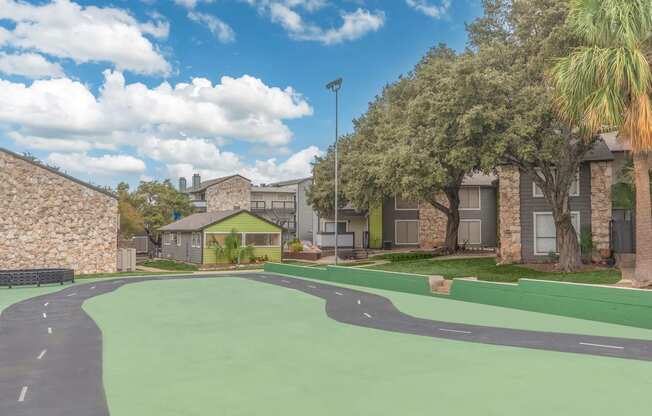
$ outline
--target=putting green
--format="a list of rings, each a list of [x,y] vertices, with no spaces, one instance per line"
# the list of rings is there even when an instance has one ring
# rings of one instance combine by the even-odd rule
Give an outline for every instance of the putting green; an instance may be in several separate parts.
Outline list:
[[[296,291],[237,278],[218,278],[202,280],[145,282],[127,285],[114,292],[87,301],[83,307],[101,327],[104,343],[104,381],[111,416],[246,415],[419,415],[436,414],[459,415],[581,415],[646,414],[652,404],[650,394],[652,363],[475,344],[386,332],[342,324],[331,320],[325,315],[323,300]]]

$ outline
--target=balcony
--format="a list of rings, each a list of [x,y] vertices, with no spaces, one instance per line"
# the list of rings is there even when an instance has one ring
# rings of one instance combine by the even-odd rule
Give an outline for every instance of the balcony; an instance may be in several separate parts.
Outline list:
[[[296,211],[296,205],[294,201],[271,201],[271,204],[266,201],[250,201],[251,211],[254,212],[264,212],[269,211],[281,213],[292,213]]]
[[[253,212],[264,212],[266,209],[266,202],[264,201],[250,201],[250,205],[252,213]]]
[[[315,243],[318,247],[323,248],[333,248],[335,245],[335,233],[321,232],[316,234],[315,235]],[[355,248],[355,232],[346,232],[344,233],[338,233],[337,239],[339,248]]]
[[[192,205],[192,206],[196,208],[198,211],[202,211],[202,212],[206,210],[207,204],[205,200],[192,200],[190,201]]]

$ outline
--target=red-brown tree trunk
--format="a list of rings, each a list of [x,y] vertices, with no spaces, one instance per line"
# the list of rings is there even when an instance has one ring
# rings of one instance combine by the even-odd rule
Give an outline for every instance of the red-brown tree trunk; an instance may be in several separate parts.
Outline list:
[[[558,217],[555,221],[557,241],[559,249],[559,268],[564,272],[573,272],[580,268],[582,264],[581,259],[581,252],[578,240],[577,233],[573,226],[570,212],[565,212]]]
[[[646,286],[652,283],[652,213],[650,187],[650,176],[649,178],[650,167],[648,153],[634,155],[634,169],[636,193],[636,263],[634,277],[638,286]]]

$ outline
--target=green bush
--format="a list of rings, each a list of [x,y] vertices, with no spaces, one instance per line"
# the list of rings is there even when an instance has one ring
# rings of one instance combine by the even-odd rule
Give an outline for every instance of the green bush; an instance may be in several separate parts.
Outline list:
[[[303,252],[303,243],[301,243],[301,241],[297,239],[295,239],[289,243],[289,251],[293,253]]]
[[[388,260],[392,262],[410,261],[415,260],[426,259],[435,257],[435,254],[431,252],[406,252],[404,253],[389,253],[372,257],[375,259],[379,259]]]
[[[177,262],[173,260],[148,260],[143,263],[143,266],[150,267],[163,270],[186,271],[195,271],[199,268],[195,265],[185,263]]]

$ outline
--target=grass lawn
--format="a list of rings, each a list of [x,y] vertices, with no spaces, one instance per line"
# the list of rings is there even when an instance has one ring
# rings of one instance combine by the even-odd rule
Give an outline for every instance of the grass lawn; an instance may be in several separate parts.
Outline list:
[[[143,263],[143,266],[148,267],[155,268],[163,270],[184,271],[197,271],[198,267],[195,265],[177,262],[170,260],[148,260]]]
[[[586,272],[569,273],[547,272],[538,271],[524,266],[514,265],[496,265],[496,258],[470,258],[466,259],[453,259],[445,260],[429,259],[391,263],[369,267],[372,269],[430,275],[441,275],[448,279],[462,277],[476,277],[480,280],[502,282],[515,282],[521,278],[538,279],[578,283],[611,284],[618,282],[621,278],[620,271],[616,269],[608,269]]]
[[[581,415],[646,414],[652,405],[649,389],[652,363],[475,344],[393,333],[338,323],[325,316],[323,300],[296,291],[237,278],[217,278],[186,281],[147,282],[127,285],[114,292],[88,300],[83,307],[97,322],[103,333],[104,351],[103,376],[110,411],[113,416],[183,416],[217,414],[230,416],[259,415],[425,415],[430,414],[520,416],[526,408],[529,415]],[[445,315],[457,313],[450,300],[427,299],[438,304]],[[550,316],[551,325],[569,319]],[[513,310],[493,308],[507,317]],[[406,295],[405,302],[421,297]]]

